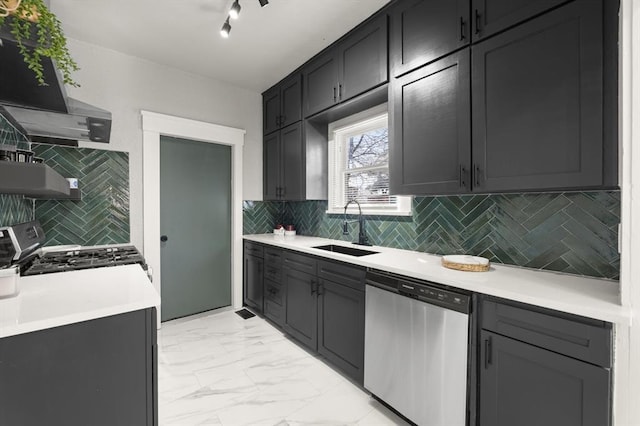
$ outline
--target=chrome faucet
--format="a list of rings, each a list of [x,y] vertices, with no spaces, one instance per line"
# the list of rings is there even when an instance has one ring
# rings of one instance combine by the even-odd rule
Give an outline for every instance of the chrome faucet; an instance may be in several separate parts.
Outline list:
[[[359,202],[353,199],[348,201],[344,208],[344,216],[343,231],[343,235],[349,235],[348,222],[346,218],[347,210],[348,206],[352,203],[356,203],[358,207],[359,211],[358,224],[359,222],[359,230],[358,241],[353,243],[360,245],[369,246],[373,245],[369,241],[365,227],[365,222]]]

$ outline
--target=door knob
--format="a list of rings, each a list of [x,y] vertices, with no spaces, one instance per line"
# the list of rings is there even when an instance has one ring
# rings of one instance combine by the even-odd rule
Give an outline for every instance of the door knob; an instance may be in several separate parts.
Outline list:
[[[165,235],[163,235],[160,237],[160,241],[162,242],[166,242],[168,239],[169,238]]]

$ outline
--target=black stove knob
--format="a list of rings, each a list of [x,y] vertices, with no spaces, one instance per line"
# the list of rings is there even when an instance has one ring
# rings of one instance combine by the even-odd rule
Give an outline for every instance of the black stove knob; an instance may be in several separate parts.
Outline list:
[[[165,242],[168,241],[168,237],[166,235],[162,235],[160,238],[161,242]]]

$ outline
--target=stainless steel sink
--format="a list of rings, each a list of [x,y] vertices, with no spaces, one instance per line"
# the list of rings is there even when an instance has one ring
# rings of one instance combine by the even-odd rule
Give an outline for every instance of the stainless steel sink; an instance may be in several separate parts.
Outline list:
[[[333,252],[359,257],[378,253],[379,252],[349,247],[337,245],[323,245],[321,246],[315,246],[311,248],[319,249],[327,251]]]

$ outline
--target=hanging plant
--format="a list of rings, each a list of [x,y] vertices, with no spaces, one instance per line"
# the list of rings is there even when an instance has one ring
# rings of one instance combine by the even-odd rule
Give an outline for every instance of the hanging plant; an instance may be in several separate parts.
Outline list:
[[[54,60],[63,77],[64,83],[75,87],[79,85],[71,78],[71,73],[80,69],[71,57],[67,47],[66,38],[63,33],[60,21],[46,6],[42,0],[0,0],[0,26],[9,25],[10,31],[17,43],[20,52],[29,69],[33,71],[37,80],[40,85],[47,85],[44,79],[43,66],[41,61],[43,57],[48,57]],[[35,40],[33,36],[32,26],[35,26]]]

